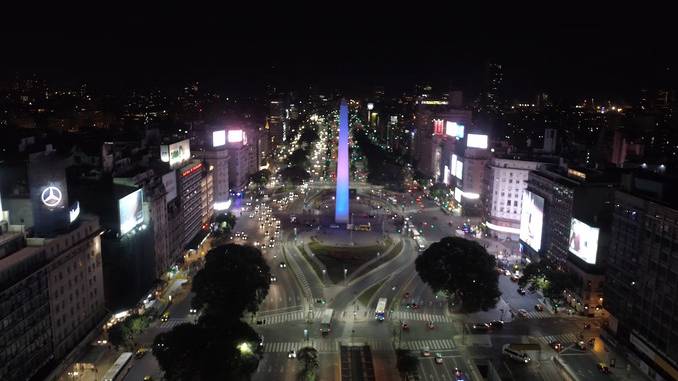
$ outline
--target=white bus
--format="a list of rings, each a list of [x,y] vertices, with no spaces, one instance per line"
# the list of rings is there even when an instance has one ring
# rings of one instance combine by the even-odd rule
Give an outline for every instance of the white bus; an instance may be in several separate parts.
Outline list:
[[[375,313],[375,319],[380,321],[384,321],[385,317],[385,313],[387,302],[387,298],[380,298],[378,301]]]
[[[321,320],[321,326],[320,330],[322,335],[326,335],[330,333],[331,329],[331,324],[333,316],[333,309],[327,309],[323,312]]]
[[[102,381],[115,381],[120,374],[122,370],[132,357],[133,353],[131,352],[123,352],[114,363],[108,370],[104,375]]]
[[[502,348],[502,353],[507,356],[516,361],[527,364],[532,360],[526,352],[526,351],[532,349],[533,344],[504,344]]]

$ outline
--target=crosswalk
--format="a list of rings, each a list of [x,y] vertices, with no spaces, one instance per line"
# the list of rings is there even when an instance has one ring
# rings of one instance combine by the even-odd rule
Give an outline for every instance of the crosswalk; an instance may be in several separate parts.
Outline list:
[[[577,342],[577,337],[573,332],[568,334],[555,335],[538,337],[534,338],[542,344],[548,345],[553,342],[557,341],[563,344],[572,343]]]
[[[255,319],[262,322],[262,324],[268,325],[273,324],[278,324],[295,321],[304,321],[309,318],[309,313],[301,310],[297,310],[299,311],[294,311],[276,314],[266,315],[257,315]],[[322,311],[314,311],[312,320],[315,321],[320,319]]]
[[[436,322],[451,323],[453,322],[452,318],[447,316],[435,314],[420,313],[408,311],[395,311],[386,317],[388,318],[396,320],[421,321],[431,321]]]
[[[164,322],[160,322],[157,326],[158,328],[167,330],[171,329],[180,324],[192,322],[192,321],[187,318],[171,318],[167,320],[169,321]]]
[[[528,312],[527,312],[526,316],[521,318],[534,319],[538,319],[549,318],[554,317],[554,315],[548,312],[544,311],[530,311]],[[517,314],[516,317],[518,316]]]
[[[264,343],[264,353],[286,353],[292,350],[297,350],[303,347],[310,346],[322,353],[329,352],[338,352],[340,343],[344,345],[368,345],[373,352],[391,351],[394,349],[393,342],[389,340],[381,340],[370,338],[355,338],[337,340],[329,338],[315,339],[307,341],[283,342],[268,342]],[[427,340],[417,340],[403,341],[399,344],[401,348],[419,351],[427,348],[432,351],[452,350],[457,348],[456,344],[453,339],[431,339]]]

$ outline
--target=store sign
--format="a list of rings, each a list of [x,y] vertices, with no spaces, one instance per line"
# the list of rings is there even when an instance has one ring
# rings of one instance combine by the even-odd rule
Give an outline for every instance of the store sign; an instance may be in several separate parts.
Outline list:
[[[53,208],[57,207],[61,203],[63,195],[61,191],[58,187],[52,186],[48,186],[42,191],[41,196],[41,200],[43,204],[49,208]]]

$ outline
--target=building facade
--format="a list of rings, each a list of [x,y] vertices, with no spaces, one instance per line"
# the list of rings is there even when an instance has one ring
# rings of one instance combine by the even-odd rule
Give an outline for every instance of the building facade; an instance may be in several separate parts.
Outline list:
[[[485,218],[486,224],[493,237],[500,239],[507,239],[518,241],[520,232],[520,223],[522,207],[522,193],[527,187],[529,172],[536,170],[540,163],[539,161],[521,160],[517,158],[500,158],[494,157],[487,164],[484,196]]]

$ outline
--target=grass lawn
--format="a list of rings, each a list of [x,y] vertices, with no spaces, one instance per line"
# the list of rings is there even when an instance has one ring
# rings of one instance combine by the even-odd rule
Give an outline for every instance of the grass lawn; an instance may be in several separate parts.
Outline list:
[[[350,275],[361,266],[376,257],[377,252],[383,253],[388,247],[388,240],[384,244],[365,246],[357,246],[337,247],[324,245],[316,241],[312,241],[308,244],[310,249],[316,256],[320,260],[324,263],[327,269],[327,275],[331,281],[336,284],[344,281],[344,269],[347,269]]]
[[[404,244],[401,239],[395,246],[387,255],[383,255],[373,262],[359,270],[359,274],[355,274],[356,278],[371,271],[382,264],[394,258],[402,249]]]
[[[368,289],[363,292],[359,297],[358,300],[363,306],[367,307],[369,302],[374,294],[385,282],[387,278],[384,278],[383,280],[375,284]]]
[[[322,270],[319,266],[310,256],[303,245],[298,245],[297,247],[298,249],[306,260],[311,266],[318,277],[321,281],[323,283],[324,283],[323,274],[322,275]]]

